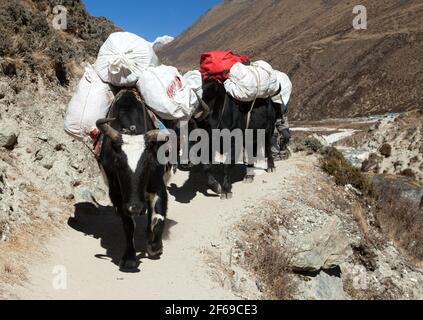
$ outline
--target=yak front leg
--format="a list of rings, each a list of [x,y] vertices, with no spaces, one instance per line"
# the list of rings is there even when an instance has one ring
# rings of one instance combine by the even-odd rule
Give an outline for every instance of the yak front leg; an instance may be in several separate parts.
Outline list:
[[[125,233],[126,241],[126,248],[125,253],[120,263],[120,267],[122,271],[133,271],[138,269],[138,263],[136,257],[136,252],[134,240],[134,237],[136,225],[134,219],[120,212],[120,214],[122,221]]]
[[[148,231],[148,242],[147,251],[149,258],[159,258],[163,253],[163,239],[162,239],[165,227],[166,216],[167,212],[168,200],[166,192],[162,192],[158,194],[149,194],[150,200],[149,220]]]

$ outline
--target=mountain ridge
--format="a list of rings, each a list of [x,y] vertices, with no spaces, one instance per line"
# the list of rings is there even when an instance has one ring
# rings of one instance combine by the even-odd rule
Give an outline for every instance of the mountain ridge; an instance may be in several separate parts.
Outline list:
[[[423,63],[420,57],[423,52],[423,4],[416,1],[399,2],[394,0],[361,1],[368,11],[368,29],[359,31],[353,28],[353,5],[349,0],[333,1],[320,1],[226,0],[211,9],[190,28],[171,43],[159,50],[159,55],[164,63],[174,65],[184,70],[199,68],[199,57],[202,52],[212,50],[231,50],[249,55],[253,60],[263,59],[290,76],[294,83],[294,90],[291,106],[291,116],[297,120],[317,120],[327,118],[352,117],[392,112],[399,112],[419,108],[423,103],[423,98],[419,93],[423,88],[423,74],[417,71],[423,69]]]

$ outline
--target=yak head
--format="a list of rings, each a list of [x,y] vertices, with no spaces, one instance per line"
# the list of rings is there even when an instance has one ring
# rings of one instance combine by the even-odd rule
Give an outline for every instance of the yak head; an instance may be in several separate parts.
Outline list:
[[[146,195],[151,173],[156,171],[159,165],[157,157],[158,144],[166,141],[166,137],[154,128],[152,121],[145,112],[147,112],[144,104],[133,90],[122,90],[117,95],[112,107],[112,118],[97,120],[97,127],[103,134],[105,138],[103,144],[102,152],[100,156],[102,164],[107,176],[114,205],[120,207],[124,214],[131,216],[138,216],[146,213],[147,207]]]

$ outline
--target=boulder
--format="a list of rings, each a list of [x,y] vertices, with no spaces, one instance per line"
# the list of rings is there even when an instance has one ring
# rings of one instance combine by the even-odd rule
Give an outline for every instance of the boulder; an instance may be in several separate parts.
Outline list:
[[[387,158],[391,157],[392,153],[392,146],[390,144],[386,143],[382,145],[379,150],[380,154],[386,157]]]
[[[416,173],[410,168],[408,168],[400,172],[401,175],[407,177],[414,179],[416,178]]]
[[[18,131],[19,127],[17,122],[13,120],[9,119],[3,119],[0,123],[0,148],[13,149],[16,145],[18,142],[18,138],[19,134]]]
[[[299,294],[298,294],[297,298],[301,300],[349,300],[349,298],[344,291],[343,286],[343,282],[341,278],[334,275],[331,275],[323,271],[316,276],[308,279],[308,281],[300,283],[298,289]]]
[[[0,100],[4,99],[7,95],[10,89],[10,86],[9,88],[8,83],[4,82],[0,82]]]
[[[350,241],[343,231],[340,219],[337,217],[333,217],[319,230],[315,231],[308,235],[297,238],[295,242],[296,244],[293,253],[291,264],[294,271],[305,272],[314,272],[322,270],[327,270],[339,266],[347,260],[353,254]]]

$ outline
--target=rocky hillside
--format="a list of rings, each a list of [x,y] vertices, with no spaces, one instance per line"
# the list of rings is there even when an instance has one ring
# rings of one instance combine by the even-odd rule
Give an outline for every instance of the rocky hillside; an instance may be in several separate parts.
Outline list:
[[[221,49],[230,49],[250,55],[254,59],[264,59],[291,76],[294,83],[294,93],[292,103],[292,116],[298,119],[318,119],[332,117],[345,117],[414,109],[422,106],[423,97],[420,93],[423,88],[423,60],[420,58],[423,52],[423,3],[419,0],[402,1],[398,0],[364,0],[359,3],[365,5],[368,13],[368,30],[356,31],[352,25],[354,4],[348,0],[333,1],[327,0],[316,1],[235,0],[226,0],[210,10],[189,29],[172,43],[161,50],[161,56],[164,61],[184,69],[198,68],[199,58],[202,51]]]
[[[362,171],[377,174],[399,175],[414,179],[421,184],[423,183],[423,110],[402,114],[396,117],[391,117],[378,122],[367,131],[360,132],[341,142],[342,145],[354,148],[364,155],[365,155],[367,160],[362,164]]]
[[[94,193],[105,195],[103,187],[96,178],[98,174],[95,162],[90,154],[63,132],[63,119],[69,99],[76,81],[83,71],[83,62],[93,61],[101,44],[116,27],[107,20],[89,16],[81,0],[46,0],[42,1],[14,0],[0,3],[0,103],[0,240],[7,240],[13,234],[16,227],[26,223],[42,222],[44,218],[59,218],[63,212],[72,212],[72,200],[82,196],[91,197],[91,192],[81,188],[84,182],[90,182]],[[52,26],[52,8],[58,4],[63,4],[68,10],[68,29],[64,31],[55,30]]]

